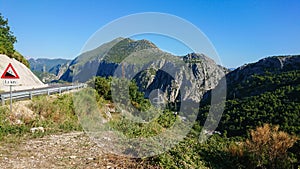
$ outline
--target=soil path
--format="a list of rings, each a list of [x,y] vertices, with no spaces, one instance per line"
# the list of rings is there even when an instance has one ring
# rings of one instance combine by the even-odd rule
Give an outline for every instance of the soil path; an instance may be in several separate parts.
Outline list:
[[[86,169],[91,168],[105,168],[103,169],[112,168],[157,168],[150,165],[144,164],[141,160],[140,162],[135,159],[132,159],[105,154],[98,145],[94,143],[82,132],[75,132],[71,133],[67,133],[54,135],[49,135],[42,138],[31,139],[25,140],[16,145],[11,143],[0,144],[0,168],[15,168],[19,169],[38,168],[38,169],[45,168],[59,168],[63,169],[70,168],[82,168]]]

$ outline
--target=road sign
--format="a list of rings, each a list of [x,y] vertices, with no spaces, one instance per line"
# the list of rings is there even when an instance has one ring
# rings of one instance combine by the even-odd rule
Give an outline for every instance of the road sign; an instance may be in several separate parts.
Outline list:
[[[9,64],[5,70],[1,77],[1,79],[19,79],[19,76],[15,70],[11,63],[9,63]]]
[[[18,83],[19,76],[15,70],[11,63],[9,63],[9,64],[0,78],[4,80],[4,85],[9,85],[10,87],[10,111],[12,114],[12,87],[13,85],[17,85]]]
[[[4,79],[3,82],[3,84],[7,86],[14,85],[18,85],[18,83],[19,85],[18,80],[12,79]]]
[[[10,62],[9,64],[5,70],[1,77],[2,80],[3,78],[4,85],[10,85],[8,86],[14,85],[18,85],[18,79],[20,78],[16,71]]]

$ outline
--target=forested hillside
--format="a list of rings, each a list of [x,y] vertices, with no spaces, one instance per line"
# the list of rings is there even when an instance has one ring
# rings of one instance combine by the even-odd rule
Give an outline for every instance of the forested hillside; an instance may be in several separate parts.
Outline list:
[[[282,130],[290,133],[300,135],[300,121],[298,120],[300,113],[300,65],[299,67],[300,56],[287,56],[285,57],[270,57],[248,65],[238,69],[226,75],[228,88],[226,106],[220,123],[217,129],[230,136],[245,136],[248,130],[252,129],[265,123],[280,125]],[[208,103],[203,103],[199,119],[205,119],[205,112],[208,112]],[[283,65],[269,64],[270,63],[274,63],[275,61]]]

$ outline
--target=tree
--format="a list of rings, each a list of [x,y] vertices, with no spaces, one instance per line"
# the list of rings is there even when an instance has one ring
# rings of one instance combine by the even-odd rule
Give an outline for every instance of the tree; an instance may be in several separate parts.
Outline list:
[[[8,25],[8,19],[4,19],[1,13],[0,14],[0,53],[2,54],[6,54],[6,55],[11,57],[13,56],[15,52],[14,47],[14,43],[18,42],[17,41],[16,37],[14,36],[12,31],[11,31],[9,26]]]

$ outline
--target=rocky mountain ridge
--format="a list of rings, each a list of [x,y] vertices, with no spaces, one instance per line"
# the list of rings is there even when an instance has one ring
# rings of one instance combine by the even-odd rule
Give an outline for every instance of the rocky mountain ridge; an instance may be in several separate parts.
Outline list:
[[[120,38],[100,46],[96,49],[83,54],[72,61],[69,67],[64,75],[62,75],[61,80],[70,81],[77,81],[84,82],[90,79],[94,76],[99,76],[106,77],[110,76],[121,77],[125,77],[129,79],[134,79],[137,83],[141,91],[145,92],[147,98],[153,90],[158,89],[163,91],[168,99],[174,101],[180,98],[185,100],[189,99],[199,102],[204,92],[215,87],[220,79],[223,77],[228,70],[225,68],[216,64],[213,60],[202,54],[191,53],[186,56],[182,57],[172,55],[169,53],[162,51],[151,42],[146,40],[140,40],[136,41],[128,38]],[[85,57],[90,59],[85,59]]]
[[[255,84],[257,89],[251,92],[247,92],[252,86],[245,88],[246,84],[255,81],[261,81],[263,76],[272,75],[277,75],[290,72],[291,71],[295,71],[300,70],[300,55],[288,55],[286,56],[275,56],[264,58],[254,63],[246,64],[232,71],[226,75],[227,84],[228,88],[228,92],[227,97],[231,98],[236,97],[240,97],[245,95],[249,96],[258,94],[262,92],[272,90],[272,88],[262,88],[267,85],[263,84]],[[271,83],[271,78],[265,82]],[[242,87],[244,92],[237,92],[238,90],[242,91]],[[284,83],[279,81],[275,83]],[[258,85],[262,87],[258,89]]]

